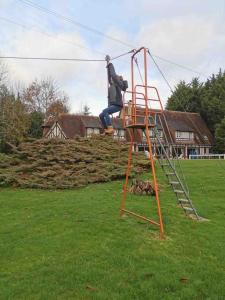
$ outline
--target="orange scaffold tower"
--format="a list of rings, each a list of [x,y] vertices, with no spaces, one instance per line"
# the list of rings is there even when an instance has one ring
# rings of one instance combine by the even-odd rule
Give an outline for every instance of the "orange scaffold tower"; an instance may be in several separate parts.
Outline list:
[[[148,85],[147,60],[148,48],[142,47],[134,52],[131,58],[131,75],[132,91],[126,91],[124,95],[124,103],[123,120],[124,126],[129,134],[130,140],[127,169],[126,170],[126,176],[123,190],[121,207],[120,211],[120,215],[128,214],[149,222],[149,223],[158,227],[160,232],[160,235],[163,239],[164,233],[163,222],[162,218],[156,173],[152,147],[151,132],[155,126],[155,121],[157,114],[163,114],[163,109],[158,90],[154,87]],[[146,143],[148,147],[149,155],[149,166],[151,170],[153,186],[155,191],[155,197],[157,209],[157,219],[153,220],[147,217],[130,210],[126,209],[126,202],[128,187],[128,182],[132,167],[132,155],[134,147],[134,142],[135,130],[142,130],[146,137]],[[138,68],[137,60],[138,55],[143,60],[144,72],[141,85],[136,83],[136,68],[135,63]]]

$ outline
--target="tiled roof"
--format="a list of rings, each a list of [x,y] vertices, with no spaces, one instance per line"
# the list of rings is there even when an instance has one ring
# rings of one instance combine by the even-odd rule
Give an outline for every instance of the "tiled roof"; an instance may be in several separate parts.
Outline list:
[[[87,116],[84,115],[80,116],[82,122],[84,126],[84,127],[89,128],[102,128],[101,122],[100,121],[98,117],[92,116]]]
[[[52,119],[47,120],[42,127],[44,128],[44,137],[48,132],[48,131],[53,124],[57,121],[65,134],[67,138],[71,139],[75,137],[76,136],[81,136],[82,134],[81,120],[81,116],[77,115],[67,114],[62,114],[56,119]],[[48,130],[46,130],[46,126],[47,128]]]
[[[195,133],[195,144],[212,145],[214,141],[213,137],[206,125],[204,121],[198,113],[194,113],[173,111],[169,111],[165,110],[164,115],[169,128],[169,131],[165,129],[166,135],[169,142],[178,143],[187,143],[187,141],[184,142],[180,141],[176,141],[175,134],[176,131],[189,131]],[[75,115],[67,114],[63,114],[58,117],[57,121],[68,138],[73,138],[76,136],[85,136],[85,128],[102,128],[101,121],[100,123],[99,117],[93,116]],[[123,120],[117,117],[112,119],[113,127],[116,129],[123,129]],[[50,119],[43,125],[44,131],[44,135],[47,133],[56,120]],[[142,138],[142,130],[135,130],[135,142],[141,142]],[[159,130],[162,129],[161,124],[157,118],[157,127]],[[165,123],[162,117],[163,127],[166,128]]]
[[[164,114],[165,118],[161,117],[162,123],[165,130],[168,141],[174,143],[187,143],[187,141],[177,141],[175,137],[175,132],[177,131],[190,132],[194,132],[195,136],[195,144],[211,145],[214,143],[214,139],[205,122],[202,118],[198,113],[183,112],[175,111],[164,110]],[[154,119],[156,114],[156,122],[158,130],[162,129],[158,116],[154,110],[150,113]],[[138,117],[137,123],[144,123],[144,117]],[[141,110],[139,107],[139,115],[141,114]],[[169,132],[167,128],[166,123],[168,124]],[[145,115],[145,112],[143,108],[143,115]],[[194,143],[191,140],[190,143]]]
[[[76,136],[80,136],[82,135],[81,118],[79,115],[75,115],[63,114],[64,115],[60,115],[58,119],[58,123],[59,123],[62,129],[68,138],[72,139],[73,138]]]
[[[198,144],[212,144],[214,143],[212,134],[211,133],[207,127],[206,123],[198,113],[171,111],[165,110],[164,113],[165,116],[170,130],[172,135],[174,135],[175,131],[187,131],[194,132],[196,136],[197,137],[195,142]],[[175,140],[175,135],[174,138]]]
[[[112,121],[113,127],[116,129],[122,129],[123,127],[123,120],[121,118],[115,117],[117,118],[113,118]]]

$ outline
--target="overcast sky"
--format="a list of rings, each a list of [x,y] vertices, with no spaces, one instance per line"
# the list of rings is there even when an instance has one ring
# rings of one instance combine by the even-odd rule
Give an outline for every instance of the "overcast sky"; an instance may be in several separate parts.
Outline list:
[[[225,69],[225,0],[188,0],[184,1],[176,0],[116,0],[112,1],[94,0],[67,0],[61,1],[57,0],[45,1],[0,0],[0,56],[13,56],[104,59],[105,54],[115,56],[141,46],[147,46],[153,54],[200,72],[200,75],[156,58],[157,62],[172,86],[182,80],[190,81],[193,77],[198,76],[202,82],[213,73],[217,73],[220,68]],[[7,63],[11,78],[16,82],[22,82],[27,85],[36,78],[40,79],[50,76],[56,80],[61,88],[69,95],[71,111],[75,112],[81,109],[81,106],[86,104],[91,108],[91,112],[96,116],[107,104],[107,90],[105,62],[58,62],[36,61],[22,61],[8,60]],[[26,4],[30,1],[75,21],[99,31],[115,39],[121,40],[132,47],[127,46],[90,31],[52,15],[43,12]],[[169,89],[156,69],[153,63],[149,61],[149,84],[157,87],[164,103],[170,94]],[[114,61],[116,71],[130,81],[130,57],[126,56]]]

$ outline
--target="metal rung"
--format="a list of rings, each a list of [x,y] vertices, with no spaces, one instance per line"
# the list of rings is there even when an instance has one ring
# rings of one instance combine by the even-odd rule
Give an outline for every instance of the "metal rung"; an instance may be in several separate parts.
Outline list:
[[[179,202],[185,203],[189,203],[189,200],[185,199],[178,199]]]
[[[184,193],[184,191],[180,190],[174,190],[175,193]]]
[[[181,184],[179,182],[175,181],[171,181],[168,183],[172,184],[176,184],[175,185],[177,184]]]
[[[194,211],[194,209],[189,207],[183,207],[183,209],[187,211],[192,212]]]
[[[168,173],[164,173],[168,176],[173,175],[175,175],[175,173],[170,173],[172,172]]]

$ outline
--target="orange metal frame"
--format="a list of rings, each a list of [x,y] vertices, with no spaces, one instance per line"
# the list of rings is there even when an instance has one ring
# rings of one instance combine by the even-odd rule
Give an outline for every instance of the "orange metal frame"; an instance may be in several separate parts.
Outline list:
[[[141,47],[132,55],[131,60],[131,73],[132,91],[128,91],[124,96],[124,109],[123,120],[124,126],[128,131],[130,138],[130,145],[129,149],[128,162],[126,172],[126,177],[123,189],[122,201],[121,205],[120,214],[121,216],[126,213],[139,218],[159,227],[160,235],[163,239],[164,233],[163,223],[160,204],[160,200],[158,191],[158,187],[153,156],[152,150],[152,146],[149,127],[153,126],[153,124],[149,124],[150,117],[151,117],[157,114],[161,114],[163,110],[159,94],[156,88],[148,85],[147,70],[147,53],[148,49]],[[142,128],[146,133],[146,139],[149,150],[149,160],[152,173],[153,184],[155,192],[158,218],[158,221],[155,221],[129,210],[125,209],[125,205],[128,187],[129,176],[131,171],[132,157],[133,148],[134,144],[134,132],[135,128]],[[143,52],[144,58],[144,80],[143,85],[135,85],[134,63],[137,54]],[[148,99],[148,91],[153,89],[156,93],[156,99]],[[160,105],[158,110],[151,110],[151,102],[156,102]],[[125,95],[131,95],[132,99],[126,103]],[[142,92],[138,92],[138,88],[142,90]]]

